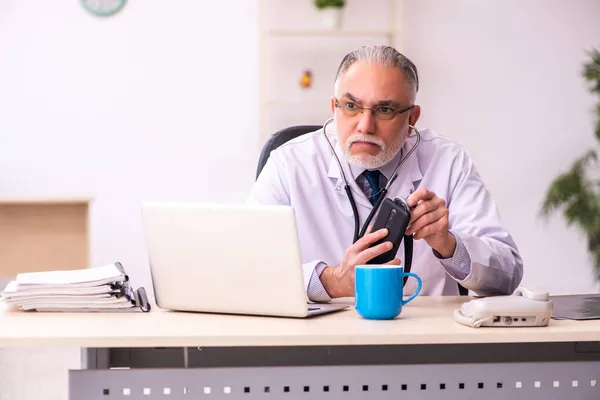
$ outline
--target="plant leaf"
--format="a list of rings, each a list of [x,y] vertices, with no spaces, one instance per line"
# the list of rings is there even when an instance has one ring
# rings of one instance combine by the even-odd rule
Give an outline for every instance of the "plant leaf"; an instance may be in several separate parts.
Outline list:
[[[574,162],[570,170],[560,175],[552,181],[547,191],[542,207],[541,214],[546,217],[552,212],[562,209],[568,226],[577,224],[587,233],[597,230],[600,225],[600,199],[594,183],[585,177],[585,167],[598,159],[596,151],[590,150]]]
[[[561,210],[568,225],[576,225],[585,232],[588,239],[588,249],[592,258],[597,277],[600,281],[600,181],[591,181],[586,175],[591,164],[593,173],[598,172],[598,166],[594,165],[598,160],[598,154],[593,150],[589,150],[572,164],[571,168],[554,179],[548,188],[540,210],[541,215],[546,217],[552,212]],[[590,85],[589,91],[593,94],[600,95],[600,51],[593,49],[587,53],[591,59],[583,65],[582,75]],[[597,118],[594,129],[594,136],[600,143],[600,100],[595,107],[595,111]]]
[[[590,60],[584,64],[582,74],[585,80],[591,84],[590,88],[590,92],[595,93],[600,95],[600,53],[597,49],[593,49],[587,53],[589,54]],[[600,103],[598,103],[596,107],[596,112],[598,119],[594,131],[595,136],[600,142]]]
[[[596,272],[597,279],[599,279],[600,281],[600,246],[596,246],[595,248],[591,250],[591,254],[593,259],[594,265],[593,265]]]

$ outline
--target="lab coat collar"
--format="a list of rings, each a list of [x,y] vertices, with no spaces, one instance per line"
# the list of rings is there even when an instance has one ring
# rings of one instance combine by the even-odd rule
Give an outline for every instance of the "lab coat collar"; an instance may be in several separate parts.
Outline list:
[[[390,161],[383,166],[377,169],[385,176],[386,180],[389,180],[401,159],[403,155],[403,151],[399,151]],[[358,178],[366,169],[364,167],[352,164],[349,164],[349,167],[352,172],[354,177]]]

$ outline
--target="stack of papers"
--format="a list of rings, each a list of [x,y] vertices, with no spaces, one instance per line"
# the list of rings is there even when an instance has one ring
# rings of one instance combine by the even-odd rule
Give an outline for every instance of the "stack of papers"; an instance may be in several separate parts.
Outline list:
[[[129,311],[137,309],[148,312],[149,308],[143,287],[135,292],[130,286],[129,279],[120,262],[100,267],[77,270],[35,272],[18,274],[15,280],[10,282],[0,294],[4,302],[12,304],[25,311],[33,310],[38,311]]]

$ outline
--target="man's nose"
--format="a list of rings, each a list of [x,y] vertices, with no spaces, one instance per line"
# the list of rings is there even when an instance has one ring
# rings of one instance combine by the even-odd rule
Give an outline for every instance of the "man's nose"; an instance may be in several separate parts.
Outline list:
[[[362,112],[359,116],[360,119],[357,127],[360,132],[366,134],[375,134],[375,118],[371,110],[362,110]]]

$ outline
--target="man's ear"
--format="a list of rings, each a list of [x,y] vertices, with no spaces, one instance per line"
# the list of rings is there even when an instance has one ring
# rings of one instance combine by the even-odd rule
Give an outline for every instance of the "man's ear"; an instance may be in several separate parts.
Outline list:
[[[409,120],[409,124],[413,126],[415,126],[420,116],[420,112],[421,112],[420,106],[417,105],[410,110]]]
[[[335,112],[335,96],[332,96],[331,99],[331,109],[332,113]]]

